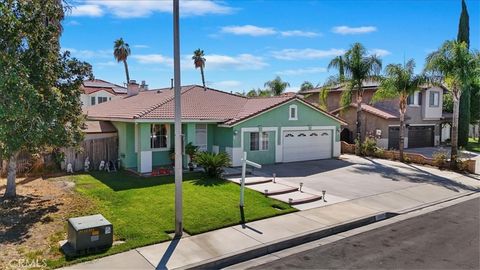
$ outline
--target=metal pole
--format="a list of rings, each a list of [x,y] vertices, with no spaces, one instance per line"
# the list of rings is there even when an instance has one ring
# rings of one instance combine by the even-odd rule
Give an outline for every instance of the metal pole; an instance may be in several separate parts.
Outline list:
[[[173,23],[174,29],[173,33],[174,43],[174,93],[175,115],[175,163],[174,161],[175,169],[175,236],[180,238],[183,232],[182,211],[182,162],[182,140],[181,117],[181,88],[180,65],[180,44],[179,21],[179,0],[173,0]]]
[[[242,167],[242,173],[241,184],[240,201],[240,207],[243,208],[244,206],[244,195],[245,183],[246,171],[247,157],[247,153],[245,152],[243,152]]]

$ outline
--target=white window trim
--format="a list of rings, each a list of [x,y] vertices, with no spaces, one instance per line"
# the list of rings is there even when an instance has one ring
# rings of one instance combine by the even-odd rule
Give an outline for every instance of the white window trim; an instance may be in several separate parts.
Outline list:
[[[436,91],[430,91],[428,97],[429,95],[429,99],[428,101],[429,107],[436,108],[440,107],[440,92]],[[433,94],[434,100],[433,105],[430,105],[430,102],[431,94]],[[435,95],[437,95],[437,103],[435,106]]]
[[[151,130],[150,133],[150,137],[149,135],[150,141],[150,150],[153,152],[165,151],[169,151],[171,147],[170,142],[170,125],[166,123],[153,123],[149,125],[159,125],[163,124],[167,126],[166,127],[167,133],[166,132],[167,145],[166,147],[158,148],[152,148],[151,145]]]
[[[208,151],[208,124],[204,123],[201,124],[204,125],[205,125],[205,144],[200,145],[198,144],[196,135],[197,127],[198,124],[195,124],[195,146],[199,147],[199,150],[203,150],[201,149],[200,148],[204,146],[204,151]]]
[[[298,109],[297,105],[291,105],[290,104],[288,113],[289,115],[289,120],[298,120]],[[293,108],[295,112],[295,117],[292,117],[291,114]]]
[[[251,144],[249,147],[249,151],[252,152],[265,152],[270,150],[270,139],[269,131],[265,131],[264,130],[260,131],[254,131],[249,133],[258,133],[259,139],[259,149],[257,150],[251,150]],[[264,140],[262,135],[264,134],[262,133],[267,133],[268,136],[267,137],[268,146],[267,149],[262,149],[263,144]],[[251,137],[250,138],[251,140]]]

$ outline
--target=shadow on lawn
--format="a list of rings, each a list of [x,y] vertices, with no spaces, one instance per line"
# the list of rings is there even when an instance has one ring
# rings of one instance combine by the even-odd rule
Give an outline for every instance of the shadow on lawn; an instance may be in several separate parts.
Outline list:
[[[216,178],[210,178],[206,176],[201,176],[201,178],[195,179],[191,182],[195,185],[200,186],[210,187],[223,185],[228,184],[228,181],[222,179]]]
[[[91,176],[103,183],[113,190],[118,191],[134,189],[146,188],[154,186],[169,184],[174,184],[174,176],[172,175],[167,176],[145,177],[141,177],[134,175],[128,173],[123,171],[114,173],[102,172],[91,172]],[[188,181],[192,180],[197,179],[202,175],[198,173],[186,173],[183,177],[183,181]]]
[[[29,232],[32,226],[33,226],[39,222],[44,223],[48,223],[52,221],[52,218],[48,215],[59,211],[58,205],[44,205],[45,201],[42,197],[33,195],[25,196],[18,195],[14,200],[7,200],[0,197],[0,244],[14,243],[19,244],[24,242],[30,237]]]

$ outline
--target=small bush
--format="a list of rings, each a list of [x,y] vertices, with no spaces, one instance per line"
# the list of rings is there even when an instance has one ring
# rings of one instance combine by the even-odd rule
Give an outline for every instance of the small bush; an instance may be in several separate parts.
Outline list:
[[[436,166],[440,168],[444,168],[447,167],[448,163],[448,157],[447,153],[448,152],[441,151],[433,153],[433,161]]]
[[[229,155],[223,152],[217,154],[209,152],[199,152],[196,156],[195,160],[198,165],[202,167],[207,175],[211,177],[219,177],[223,171],[223,168],[230,165],[230,159]]]
[[[361,146],[360,153],[363,155],[370,156],[374,155],[377,149],[376,142],[376,140],[372,138],[366,138],[362,145]]]

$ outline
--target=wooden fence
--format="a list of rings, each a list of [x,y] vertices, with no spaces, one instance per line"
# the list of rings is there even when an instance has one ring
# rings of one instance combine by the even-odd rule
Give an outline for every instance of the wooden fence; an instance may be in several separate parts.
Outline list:
[[[93,169],[97,170],[102,160],[106,162],[110,160],[118,160],[118,137],[110,137],[106,138],[95,139],[83,141],[81,145],[80,150],[73,148],[68,148],[63,150],[65,157],[65,162],[62,166],[62,169],[65,169],[67,164],[71,163],[74,171],[80,171],[84,169],[84,163],[86,158],[88,157],[90,162],[90,169],[93,170]]]
[[[104,138],[88,140],[82,142],[79,148],[65,148],[61,150],[65,155],[65,161],[62,165],[62,170],[66,170],[66,164],[71,163],[73,167],[74,171],[80,171],[84,169],[84,164],[86,157],[89,157],[90,163],[90,169],[98,169],[99,165],[102,160],[106,162],[110,160],[118,160],[118,137],[110,137],[108,138]],[[34,166],[37,167],[50,163],[52,157],[48,154],[35,158],[29,153],[25,151],[22,151],[17,158],[17,175],[23,175],[29,173]],[[7,170],[8,162],[4,160],[0,160],[0,176],[6,176]]]

